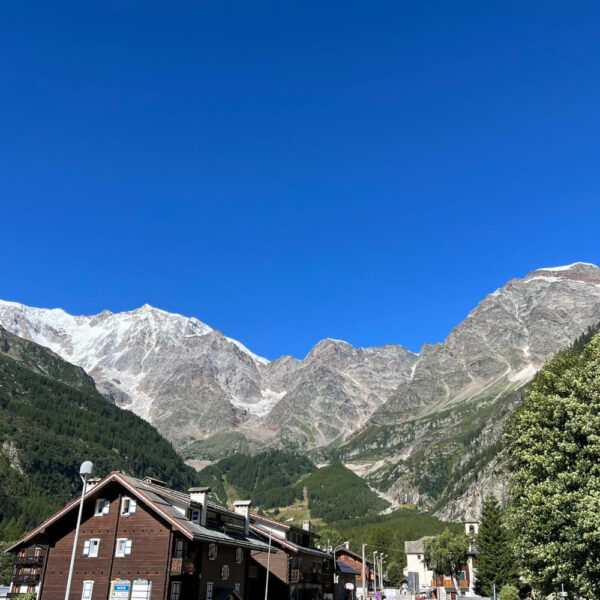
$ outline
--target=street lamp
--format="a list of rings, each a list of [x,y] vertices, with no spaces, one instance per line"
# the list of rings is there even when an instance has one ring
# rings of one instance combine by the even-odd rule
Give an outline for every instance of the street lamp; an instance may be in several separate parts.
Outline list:
[[[374,590],[376,593],[377,589],[377,557],[378,551],[374,551],[373,554],[373,558],[374,578]]]
[[[84,498],[87,490],[87,479],[93,475],[93,463],[89,461],[86,461],[81,464],[79,473],[83,481],[83,485],[79,509],[75,533],[71,559],[65,595],[65,600],[69,600],[73,572],[80,526],[84,502]]]

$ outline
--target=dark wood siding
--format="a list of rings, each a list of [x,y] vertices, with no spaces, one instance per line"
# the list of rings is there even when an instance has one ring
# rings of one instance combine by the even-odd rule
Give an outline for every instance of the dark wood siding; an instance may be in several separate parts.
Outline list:
[[[94,580],[92,600],[107,600],[109,592],[110,582],[117,578],[133,580],[140,578],[152,580],[152,600],[162,600],[165,590],[170,533],[169,525],[138,501],[136,513],[128,516],[120,516],[121,492],[118,485],[101,489],[101,495],[111,501],[109,515],[94,516],[95,499],[89,499],[84,508],[76,555],[70,596],[70,600],[81,600],[83,581]],[[41,600],[63,600],[66,586],[74,536],[74,522],[70,519],[64,519],[59,523],[62,530],[56,527],[51,535],[55,543],[49,550]],[[132,554],[126,557],[114,557],[116,538],[132,538]],[[101,539],[97,558],[82,556],[85,540],[93,538]]]

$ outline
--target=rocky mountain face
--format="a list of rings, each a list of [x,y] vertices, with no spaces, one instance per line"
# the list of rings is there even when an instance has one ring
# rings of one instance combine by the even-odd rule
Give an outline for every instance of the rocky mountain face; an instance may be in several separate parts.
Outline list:
[[[326,445],[340,436],[344,437],[363,424],[368,416],[381,405],[398,384],[409,377],[416,355],[398,345],[359,350],[342,341],[325,340],[317,345],[303,361],[287,356],[271,362],[252,353],[241,344],[195,319],[169,313],[146,305],[133,311],[114,314],[108,311],[92,316],[72,316],[59,309],[40,309],[0,300],[0,324],[16,335],[48,347],[66,360],[81,367],[94,378],[99,391],[122,407],[131,410],[153,424],[177,446],[223,431],[239,431],[261,442],[280,436],[280,445],[287,441],[306,446]]]
[[[550,357],[600,322],[600,270],[593,265],[577,263],[569,266],[534,271],[522,279],[514,279],[484,299],[448,337],[443,343],[424,346],[414,367],[412,377],[397,388],[371,418],[368,425],[358,432],[338,450],[338,456],[397,503],[413,502],[436,509],[441,517],[456,518],[467,509],[477,513],[482,495],[492,492],[503,498],[506,494],[505,478],[501,470],[501,433],[505,419],[520,398],[519,391]]]
[[[240,447],[240,437],[256,444],[318,449],[323,459],[340,460],[367,480],[374,489],[396,504],[417,503],[438,511],[442,517],[455,518],[470,507],[476,512],[481,495],[492,489],[501,496],[506,488],[501,470],[501,432],[504,421],[519,401],[519,392],[545,361],[600,321],[600,268],[580,262],[570,266],[536,270],[522,279],[514,279],[485,298],[442,343],[426,344],[418,355],[396,345],[358,349],[343,341],[327,339],[318,343],[302,361],[288,355],[271,362],[257,356],[239,343],[195,319],[160,311],[147,305],[133,311],[114,314],[107,311],[93,316],[72,316],[59,309],[46,310],[0,301],[0,324],[12,333],[44,345],[90,374],[104,395],[151,422],[178,447],[196,440],[214,441],[210,451],[226,446],[230,435]]]

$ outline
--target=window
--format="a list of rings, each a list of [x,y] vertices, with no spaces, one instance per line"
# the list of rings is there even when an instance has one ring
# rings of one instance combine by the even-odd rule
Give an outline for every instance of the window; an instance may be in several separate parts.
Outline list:
[[[227,580],[229,577],[229,572],[230,570],[228,565],[222,565],[221,568],[220,572],[220,576],[222,580]]]
[[[82,600],[91,600],[92,596],[94,581],[90,580],[87,580],[83,582]]]
[[[206,600],[212,600],[213,598],[213,592],[214,586],[213,582],[207,582],[207,587]]]
[[[99,549],[100,539],[90,539],[84,541],[83,554],[84,557],[97,557]]]
[[[170,595],[171,600],[180,600],[181,585],[181,581],[173,581],[171,584],[171,597]]]
[[[210,543],[208,547],[208,556],[209,560],[216,560],[217,558],[217,544],[215,543]]]
[[[239,594],[240,592],[240,583],[236,583],[235,586],[235,592]]]
[[[418,560],[421,560],[422,558],[422,556],[421,555],[417,555]]]
[[[192,522],[197,523],[201,522],[200,521],[200,511],[195,509],[191,511],[191,518]]]
[[[135,514],[136,510],[137,502],[136,500],[128,497],[123,497],[121,504],[121,515],[128,515]]]
[[[123,557],[131,555],[132,547],[132,540],[124,538],[117,538],[116,542],[116,546],[115,557]]]
[[[460,573],[460,581],[466,581],[467,577],[466,578],[466,573],[463,569]]]
[[[244,552],[242,548],[236,548],[235,553],[235,560],[237,563],[241,563],[243,562]]]
[[[96,500],[94,516],[101,516],[109,514],[110,506],[110,501],[106,499],[100,498]]]
[[[177,558],[183,558],[186,553],[185,551],[186,549],[186,543],[185,541],[181,539],[177,539],[175,544],[175,548],[174,557]]]

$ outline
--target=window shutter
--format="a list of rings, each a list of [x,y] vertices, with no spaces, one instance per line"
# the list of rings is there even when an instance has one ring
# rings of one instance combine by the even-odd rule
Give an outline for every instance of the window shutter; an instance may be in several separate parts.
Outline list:
[[[137,501],[136,499],[132,499],[130,500],[129,509],[129,514],[134,514],[136,513]]]
[[[127,556],[131,555],[132,547],[132,541],[131,539],[127,539],[125,543],[125,550],[124,555]]]
[[[89,556],[90,548],[90,540],[86,540],[84,543],[83,552],[83,556]]]
[[[108,500],[104,500],[103,502],[102,513],[103,515],[107,515],[109,514],[110,506],[110,501]]]

